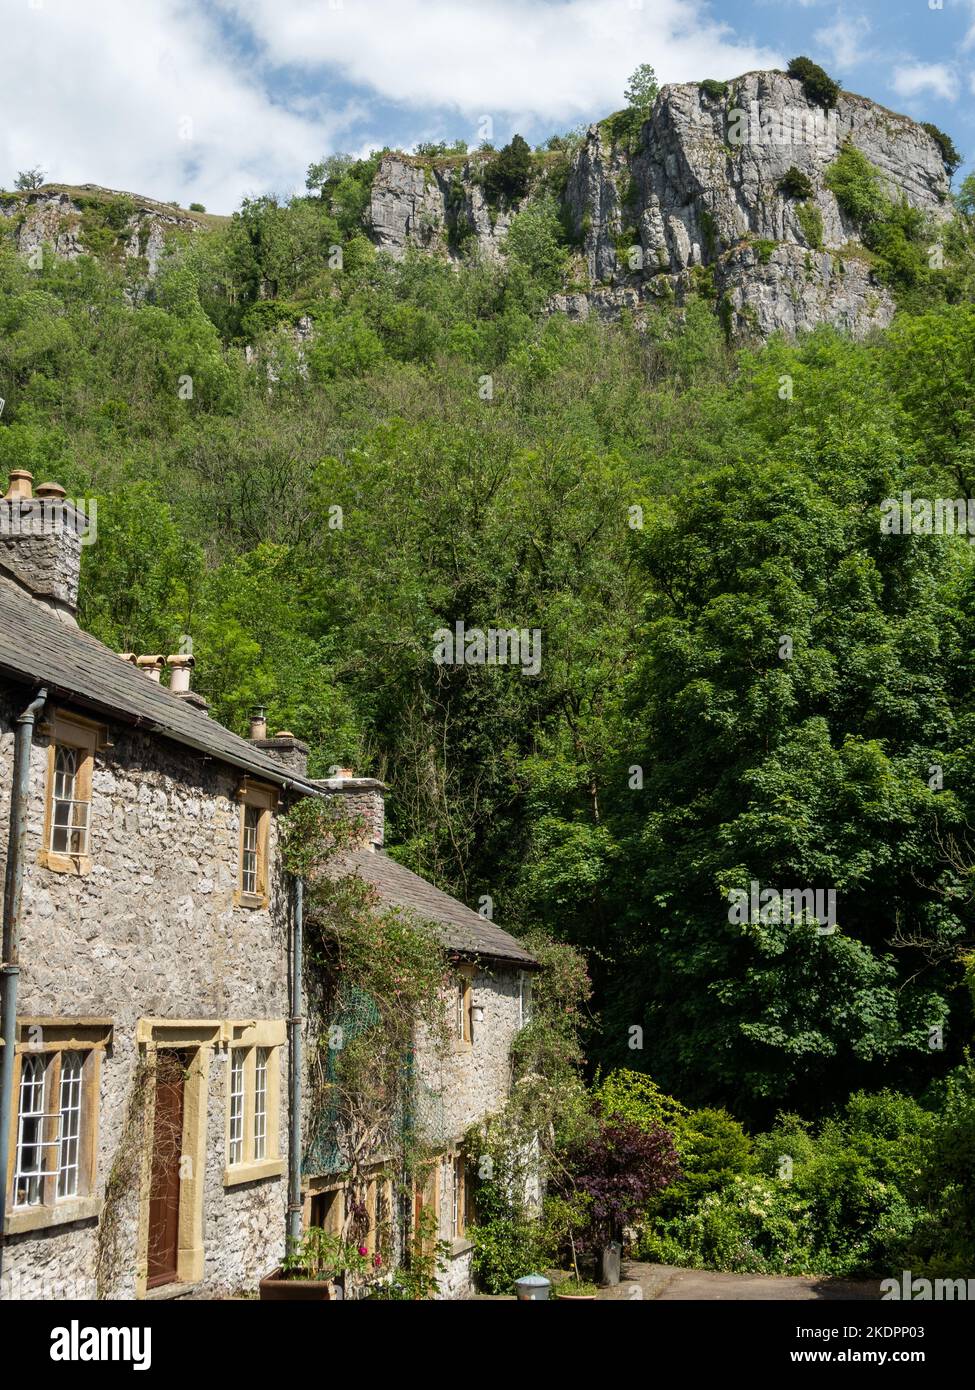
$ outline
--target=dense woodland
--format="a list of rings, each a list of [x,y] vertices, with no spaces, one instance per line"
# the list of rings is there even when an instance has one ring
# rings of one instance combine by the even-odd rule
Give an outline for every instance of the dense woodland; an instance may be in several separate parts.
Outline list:
[[[904,308],[887,334],[862,344],[823,330],[802,343],[729,344],[705,279],[687,303],[609,325],[545,314],[546,300],[570,275],[573,253],[552,200],[539,196],[514,218],[504,266],[411,253],[397,265],[377,253],[360,228],[373,162],[333,161],[305,197],[248,201],[226,226],[177,240],[151,286],[115,253],[110,211],[95,255],[30,269],[7,242],[0,251],[0,462],[98,499],[97,542],[85,551],[81,622],[116,650],[173,651],[189,635],[198,661],[194,680],[218,718],[244,733],[251,705],[310,742],[314,775],[340,763],[387,780],[390,852],[475,907],[487,895],[497,920],[518,935],[537,927],[584,950],[595,987],[584,1041],[591,1068],[643,1072],[686,1106],[724,1107],[751,1129],[808,1122],[884,1135],[908,1175],[920,1170],[903,1145],[952,1111],[959,1154],[975,1154],[975,1092],[964,1054],[972,1039],[975,857],[975,558],[967,537],[882,535],[880,505],[889,496],[970,497],[975,485],[975,307],[969,298],[971,209],[961,198],[948,269],[931,276],[903,250],[921,244],[917,228],[890,253]],[[469,626],[540,628],[544,654],[537,678],[510,667],[443,667],[432,661],[433,630],[462,620]],[[822,935],[805,922],[731,924],[727,894],[752,883],[836,889],[838,931]],[[867,1124],[851,1092],[884,1093]]]

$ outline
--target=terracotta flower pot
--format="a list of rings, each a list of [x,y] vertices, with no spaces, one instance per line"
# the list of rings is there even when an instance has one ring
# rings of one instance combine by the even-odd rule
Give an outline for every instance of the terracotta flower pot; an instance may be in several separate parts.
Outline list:
[[[278,1269],[271,1275],[261,1280],[259,1286],[260,1301],[335,1301],[331,1281],[284,1277],[282,1270]]]

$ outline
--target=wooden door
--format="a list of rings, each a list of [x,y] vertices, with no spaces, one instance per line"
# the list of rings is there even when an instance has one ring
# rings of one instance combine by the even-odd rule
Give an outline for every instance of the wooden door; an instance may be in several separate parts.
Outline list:
[[[147,1287],[152,1288],[175,1281],[178,1274],[180,1173],[183,1125],[185,1056],[167,1051],[159,1053],[156,1072],[149,1210]]]

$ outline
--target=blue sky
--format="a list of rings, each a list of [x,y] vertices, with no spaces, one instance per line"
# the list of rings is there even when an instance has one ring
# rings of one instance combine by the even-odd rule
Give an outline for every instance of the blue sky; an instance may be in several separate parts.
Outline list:
[[[753,67],[780,66],[799,52],[813,57],[848,88],[947,130],[973,166],[975,150],[975,0],[800,0],[426,0],[85,0],[5,0],[3,19],[5,81],[0,92],[0,183],[10,187],[17,170],[38,164],[56,181],[95,183],[230,212],[244,195],[300,190],[309,161],[340,149],[358,153],[386,144],[410,148],[419,140],[462,138],[476,145],[487,128],[497,144],[518,130],[534,143],[618,108],[628,75],[639,62],[652,62],[662,82],[731,77]]]

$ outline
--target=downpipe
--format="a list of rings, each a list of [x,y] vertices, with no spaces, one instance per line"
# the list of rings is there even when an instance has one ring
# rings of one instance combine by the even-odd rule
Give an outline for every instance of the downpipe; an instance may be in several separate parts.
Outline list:
[[[47,687],[41,689],[16,721],[8,842],[3,894],[2,949],[0,956],[0,1029],[4,1041],[0,1061],[0,1221],[0,1299],[2,1295],[3,1256],[5,1243],[6,1187],[13,1102],[13,1078],[16,1031],[17,990],[19,974],[19,939],[29,798],[30,756],[33,739],[35,716],[47,702]]]
[[[302,1025],[303,991],[303,881],[300,877],[295,879],[295,889],[292,943],[291,1012],[289,1020],[290,1040],[288,1185],[287,1230],[286,1250],[290,1252],[302,1237],[301,1167]]]

